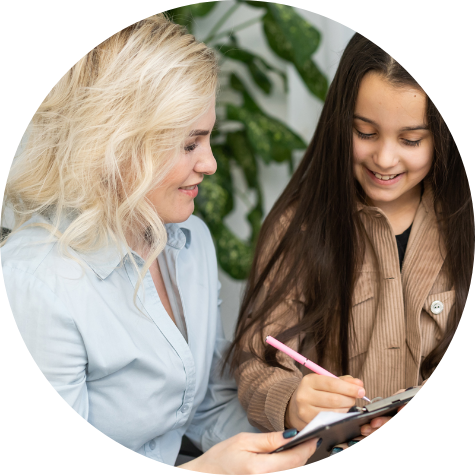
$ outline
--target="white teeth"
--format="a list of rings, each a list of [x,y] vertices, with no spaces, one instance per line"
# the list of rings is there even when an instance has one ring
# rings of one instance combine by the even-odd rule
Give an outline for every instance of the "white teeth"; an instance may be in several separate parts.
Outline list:
[[[373,173],[377,178],[382,180],[385,181],[395,178],[397,175],[398,174],[392,175],[383,175],[373,172]]]
[[[181,189],[188,190],[192,190],[197,186],[195,185],[191,185],[193,186],[181,187],[180,187]]]

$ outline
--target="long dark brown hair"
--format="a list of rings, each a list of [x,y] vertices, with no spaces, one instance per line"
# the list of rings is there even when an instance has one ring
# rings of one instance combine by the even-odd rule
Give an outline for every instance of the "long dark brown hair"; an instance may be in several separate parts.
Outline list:
[[[362,224],[356,211],[358,200],[364,199],[361,188],[354,179],[352,163],[352,134],[354,109],[361,80],[369,71],[375,72],[396,87],[420,87],[408,72],[383,50],[359,34],[355,34],[347,45],[330,88],[314,135],[300,164],[284,191],[265,220],[257,243],[254,260],[243,299],[234,340],[226,358],[234,371],[243,357],[244,348],[269,365],[283,368],[276,359],[276,350],[264,343],[265,331],[276,308],[284,306],[293,288],[293,306],[301,306],[298,320],[290,314],[285,327],[286,315],[278,313],[283,330],[275,337],[284,342],[305,335],[299,346],[314,347],[319,362],[332,361],[343,375],[349,372],[349,339],[352,335],[351,309],[354,284],[363,254]],[[474,228],[472,204],[468,181],[461,158],[450,131],[434,104],[427,96],[426,117],[434,142],[433,166],[427,177],[434,191],[434,204],[439,220],[440,233],[447,252],[448,270],[456,291],[455,303],[450,313],[445,335],[434,350],[425,358],[421,370],[424,377],[430,375],[443,356],[455,332],[466,301],[472,274],[474,247]]]

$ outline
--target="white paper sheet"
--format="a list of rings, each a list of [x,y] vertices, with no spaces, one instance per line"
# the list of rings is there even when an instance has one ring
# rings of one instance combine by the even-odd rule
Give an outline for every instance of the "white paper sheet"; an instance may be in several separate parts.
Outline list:
[[[303,437],[310,432],[314,431],[336,422],[355,416],[355,412],[349,413],[323,412],[321,412],[291,440],[293,441],[298,440]]]

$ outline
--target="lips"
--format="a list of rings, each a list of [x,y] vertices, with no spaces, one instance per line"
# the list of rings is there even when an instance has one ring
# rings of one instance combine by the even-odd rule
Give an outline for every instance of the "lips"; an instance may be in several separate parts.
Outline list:
[[[366,172],[370,179],[375,183],[379,185],[388,186],[397,183],[401,179],[405,172],[397,174],[391,174],[386,175],[375,172],[365,167]]]
[[[184,190],[191,191],[195,189],[202,181],[203,180],[199,180],[201,181],[191,185],[184,185],[178,188],[181,190]]]
[[[179,188],[179,189],[186,190],[194,190],[197,185],[192,185],[190,186],[184,186]]]

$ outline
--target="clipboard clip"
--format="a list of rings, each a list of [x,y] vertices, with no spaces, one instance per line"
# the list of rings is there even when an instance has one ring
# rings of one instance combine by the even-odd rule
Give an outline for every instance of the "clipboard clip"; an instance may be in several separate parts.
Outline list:
[[[350,409],[348,412],[361,413],[366,413],[370,412],[367,408],[366,406],[362,407],[356,406],[356,405],[351,408]],[[383,399],[382,397],[377,397],[370,400],[370,404],[372,404],[379,401]]]

